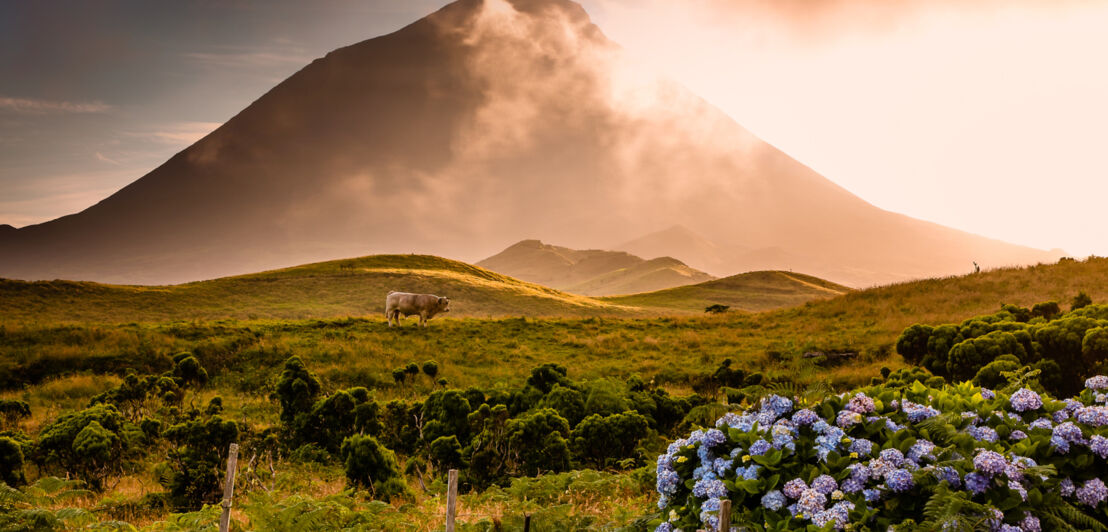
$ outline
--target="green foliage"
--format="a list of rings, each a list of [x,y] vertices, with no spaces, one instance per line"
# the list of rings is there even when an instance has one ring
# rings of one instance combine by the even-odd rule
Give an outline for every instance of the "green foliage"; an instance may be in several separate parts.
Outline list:
[[[1071,301],[1071,311],[1080,309],[1092,304],[1092,299],[1084,291],[1080,291]]]
[[[383,415],[381,417],[382,428],[380,433],[381,441],[388,447],[407,454],[413,453],[420,438],[422,405],[421,403],[410,404],[400,400],[393,400],[386,403]]]
[[[217,501],[221,492],[220,481],[225,470],[225,463],[230,444],[238,441],[240,431],[238,424],[215,415],[205,418],[192,419],[172,426],[164,430],[164,438],[176,445],[168,453],[169,464],[173,464],[166,473],[166,486],[169,490],[171,504],[178,509],[196,509],[204,504]]]
[[[555,472],[568,470],[570,461],[570,454],[566,438],[569,434],[569,423],[554,410],[545,408],[533,411],[508,421],[505,427],[508,453],[507,459],[510,476],[533,476],[543,472]]]
[[[1049,321],[1057,317],[1061,312],[1059,304],[1055,301],[1048,301],[1050,302],[1045,302],[1034,305],[1031,311],[1031,317],[1041,317]]]
[[[1108,359],[1108,327],[1099,327],[1088,329],[1082,341],[1082,347],[1081,349],[1085,364],[1090,367],[1095,367]]]
[[[981,336],[965,340],[953,346],[950,351],[946,367],[948,374],[957,379],[964,380],[972,378],[980,368],[1002,355],[1015,355],[1018,360],[1028,357],[1024,348],[1012,333],[1001,331],[993,331]]]
[[[286,361],[278,382],[275,395],[280,404],[281,410],[280,419],[288,427],[292,427],[297,415],[309,412],[320,392],[321,388],[320,381],[308,371],[300,357],[293,356]]]
[[[916,324],[908,328],[901,334],[896,343],[896,349],[899,354],[904,357],[905,361],[910,364],[919,364],[927,354],[928,350],[928,342],[934,329],[930,325]]]
[[[429,442],[444,436],[456,436],[461,442],[468,442],[470,435],[468,416],[471,412],[471,407],[464,393],[458,389],[432,392],[425,401],[422,408],[423,434],[423,440]]]
[[[714,304],[705,308],[704,311],[705,313],[714,314],[721,314],[726,312],[730,309],[730,305]]]
[[[553,363],[547,363],[532,369],[530,377],[526,381],[527,385],[531,386],[538,390],[543,394],[549,393],[555,384],[570,388],[575,388],[573,382],[567,378],[567,369],[563,366]]]
[[[0,427],[5,429],[14,427],[19,420],[27,418],[31,416],[31,410],[29,405],[24,401],[12,399],[0,399]]]
[[[982,387],[991,388],[1003,388],[1008,382],[1002,373],[1017,371],[1021,366],[1020,361],[1011,355],[1002,355],[981,368],[977,373],[973,379],[974,384]]]
[[[380,444],[376,438],[366,435],[355,435],[343,440],[341,447],[341,452],[344,462],[346,476],[352,485],[369,489],[374,498],[390,500],[411,495],[403,481],[395,455],[392,451]]]
[[[437,438],[431,442],[428,448],[428,458],[437,470],[444,472],[452,468],[461,468],[464,464],[462,452],[462,447],[455,435],[443,436]]]
[[[600,469],[609,467],[626,458],[631,457],[642,439],[646,437],[649,431],[649,424],[646,419],[636,411],[628,411],[603,417],[598,414],[593,414],[585,418],[573,430],[570,436],[571,446],[577,460],[586,465]]]
[[[24,456],[22,448],[19,442],[10,437],[0,437],[0,479],[9,486],[14,487],[18,487],[26,482],[24,474]]]
[[[573,388],[568,388],[559,384],[555,384],[551,391],[545,395],[539,404],[540,407],[553,409],[561,416],[566,419],[570,426],[575,426],[586,416],[585,396],[581,391]]]
[[[423,373],[425,374],[433,380],[434,380],[437,375],[439,371],[439,367],[438,363],[432,360],[429,360],[423,363],[422,368]]]
[[[292,435],[291,446],[296,447],[313,442],[332,454],[338,454],[343,440],[350,435],[360,432],[376,435],[382,430],[377,417],[379,408],[376,402],[369,400],[368,392],[364,387],[345,390],[339,390],[327,397],[316,401],[309,412],[298,414],[288,428]]]
[[[631,408],[624,391],[621,386],[611,381],[602,379],[587,382],[584,391],[586,395],[584,406],[584,411],[586,416],[594,414],[605,416],[623,412]]]
[[[113,405],[96,405],[81,411],[61,416],[43,429],[40,433],[35,453],[37,461],[47,470],[59,470],[71,473],[84,480],[94,489],[100,489],[104,478],[111,472],[118,469],[131,442],[124,434],[126,420]],[[90,451],[97,454],[92,460],[83,453]]]

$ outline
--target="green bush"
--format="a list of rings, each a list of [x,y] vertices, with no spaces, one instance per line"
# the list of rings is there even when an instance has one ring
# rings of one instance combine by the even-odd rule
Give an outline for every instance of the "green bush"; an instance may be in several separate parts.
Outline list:
[[[164,431],[163,436],[175,445],[167,454],[172,467],[165,480],[170,493],[170,501],[177,510],[194,510],[219,500],[221,491],[221,480],[225,471],[226,459],[230,444],[238,440],[240,431],[236,423],[217,416],[212,416],[205,419],[194,419],[171,426]]]
[[[432,392],[424,402],[422,407],[423,433],[423,441],[430,442],[442,436],[456,436],[462,442],[468,442],[470,435],[468,416],[472,410],[463,392],[459,390],[446,390]]]
[[[279,378],[275,395],[280,404],[281,410],[280,419],[286,427],[293,427],[296,416],[310,411],[321,391],[321,385],[318,379],[308,371],[302,360],[296,355],[286,360],[283,370]]]
[[[425,374],[433,380],[434,380],[437,375],[439,371],[438,363],[434,361],[429,360],[423,363],[422,368],[423,373]]]
[[[410,492],[403,481],[395,455],[392,451],[380,444],[375,437],[364,435],[355,435],[343,440],[341,447],[341,452],[344,462],[346,476],[352,485],[369,489],[374,498],[390,500],[394,498],[410,496]]]
[[[577,389],[564,387],[560,384],[555,384],[551,390],[539,403],[539,407],[554,409],[561,416],[567,420],[571,427],[577,425],[585,416],[585,397],[583,393]]]
[[[2,427],[6,429],[15,426],[21,419],[25,419],[31,416],[31,410],[28,403],[20,400],[10,399],[0,399],[0,420],[3,424]]]
[[[573,382],[567,378],[567,369],[563,366],[552,363],[547,363],[531,369],[531,373],[526,382],[526,384],[533,387],[543,394],[549,393],[555,384],[570,388],[576,388]]]
[[[464,466],[462,451],[462,447],[455,435],[440,437],[431,442],[428,448],[428,457],[435,468],[442,472],[444,472],[452,468],[458,469]]]
[[[633,456],[634,451],[642,439],[646,437],[649,431],[649,424],[643,416],[633,410],[604,417],[597,414],[590,415],[580,422],[570,435],[571,446],[576,460],[582,464],[600,469],[612,466],[619,461]]]
[[[112,471],[118,470],[131,443],[124,433],[126,419],[113,405],[96,405],[81,411],[62,416],[41,430],[35,453],[37,460],[47,470],[60,468],[86,481],[94,489],[101,489],[103,479]],[[95,452],[94,458],[86,457],[85,452]]]
[[[1031,317],[1041,317],[1049,321],[1058,316],[1061,312],[1059,304],[1053,300],[1048,302],[1045,302],[1034,305],[1031,311]]]
[[[22,486],[26,482],[24,474],[24,455],[20,443],[10,437],[0,437],[0,479],[9,486],[14,487]]]
[[[1071,301],[1071,311],[1080,309],[1092,304],[1092,299],[1084,291],[1080,291]]]
[[[904,330],[896,342],[896,350],[905,360],[909,364],[919,364],[928,353],[928,342],[934,329],[931,326],[922,324],[915,324]]]

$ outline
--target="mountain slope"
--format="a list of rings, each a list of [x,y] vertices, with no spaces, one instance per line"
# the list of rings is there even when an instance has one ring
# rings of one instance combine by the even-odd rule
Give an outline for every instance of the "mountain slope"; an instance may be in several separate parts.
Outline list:
[[[600,250],[579,250],[545,244],[537,240],[524,240],[491,257],[478,262],[479,266],[523,280],[581,295],[596,296],[645,292],[711,280],[711,276],[689,267],[680,261],[669,257],[646,260],[628,253]]]
[[[832,298],[851,292],[849,288],[808,275],[777,271],[760,271],[741,274],[721,279],[648,293],[602,298],[606,302],[639,307],[676,309],[702,313],[706,307],[718,304],[745,311],[761,311],[799,305],[812,301]]]
[[[445,317],[556,316],[622,316],[643,314],[641,310],[570,294],[524,282],[457,261],[422,255],[382,255],[319,263],[255,274],[170,286],[123,286],[71,281],[29,282],[0,279],[0,320],[8,323],[31,322],[141,322],[200,319],[296,319],[356,316],[383,317],[385,296],[391,290],[438,294],[451,298],[451,310]]]
[[[634,64],[594,26],[581,6],[566,0],[460,0],[396,32],[333,51],[286,79],[216,130],[138,180],[85,211],[42,224],[0,232],[0,276],[27,279],[65,278],[123,283],[168,283],[210,278],[369,253],[425,253],[473,260],[493,254],[502,242],[537,237],[581,248],[597,248],[640,237],[644,228],[682,224],[726,251],[720,273],[731,274],[750,266],[731,254],[777,246],[784,252],[764,267],[804,271],[842,282],[865,284],[967,271],[975,260],[984,267],[1048,260],[1047,253],[990,240],[876,209],[763,141],[689,91]]]

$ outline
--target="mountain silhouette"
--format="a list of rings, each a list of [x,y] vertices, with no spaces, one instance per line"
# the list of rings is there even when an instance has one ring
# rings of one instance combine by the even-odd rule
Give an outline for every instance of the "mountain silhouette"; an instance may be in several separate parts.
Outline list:
[[[216,130],[131,184],[82,212],[18,230],[0,229],[0,276],[25,279],[67,279],[146,284],[177,283],[369,253],[428,253],[470,261],[487,257],[510,242],[538,238],[580,248],[602,248],[636,239],[659,227],[684,226],[720,250],[721,261],[709,272],[723,276],[745,270],[742,254],[763,248],[782,251],[761,268],[794,269],[855,285],[969,271],[974,260],[984,267],[1049,260],[1048,253],[991,240],[877,209],[758,138],[683,87],[636,64],[595,26],[581,6],[565,0],[460,0],[396,32],[333,51],[286,79]],[[662,249],[647,256],[682,256]]]

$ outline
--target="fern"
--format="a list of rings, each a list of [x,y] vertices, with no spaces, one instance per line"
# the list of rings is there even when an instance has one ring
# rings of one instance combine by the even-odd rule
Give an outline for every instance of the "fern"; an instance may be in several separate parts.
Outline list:
[[[1084,512],[1066,501],[1062,501],[1057,505],[1053,505],[1044,513],[1052,518],[1051,522],[1060,521],[1065,523],[1069,523],[1071,528],[1078,526],[1084,529],[1096,531],[1108,531],[1108,530],[1100,521]]]

